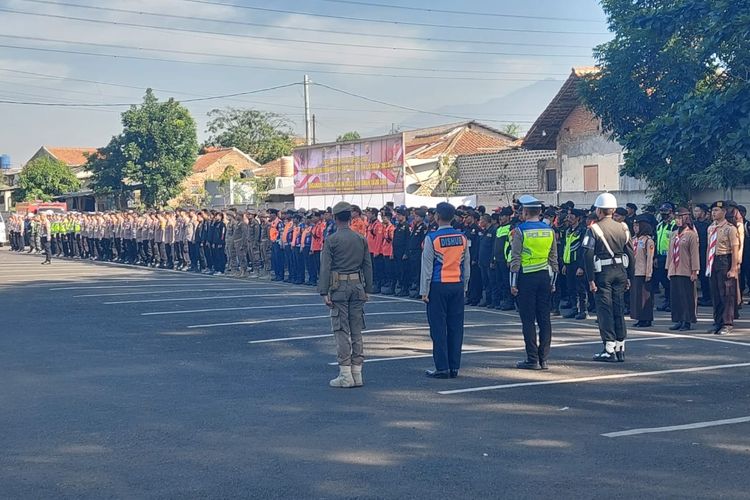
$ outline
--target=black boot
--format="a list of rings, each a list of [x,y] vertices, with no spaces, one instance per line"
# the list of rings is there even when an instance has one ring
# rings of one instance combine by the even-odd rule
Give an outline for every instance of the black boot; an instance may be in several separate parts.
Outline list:
[[[682,322],[676,322],[678,323],[674,323],[669,329],[669,330],[674,331],[680,330],[682,328],[683,324]]]
[[[692,330],[692,328],[691,323],[687,322],[683,322],[681,327],[680,327],[679,331],[688,331]]]

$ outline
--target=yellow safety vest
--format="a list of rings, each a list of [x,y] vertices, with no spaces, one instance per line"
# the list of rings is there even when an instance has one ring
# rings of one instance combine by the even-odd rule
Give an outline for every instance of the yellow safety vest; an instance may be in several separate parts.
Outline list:
[[[528,273],[539,272],[547,269],[550,251],[555,240],[553,229],[545,224],[541,223],[523,223],[518,229],[522,231],[523,237],[523,248],[521,257],[522,273]]]

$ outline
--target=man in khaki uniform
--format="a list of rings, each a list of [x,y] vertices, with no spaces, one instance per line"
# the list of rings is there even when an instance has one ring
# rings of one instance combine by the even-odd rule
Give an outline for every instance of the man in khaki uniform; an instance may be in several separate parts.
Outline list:
[[[368,244],[364,237],[350,229],[352,209],[350,204],[342,201],[336,204],[332,211],[336,221],[337,232],[325,241],[321,257],[321,270],[318,289],[331,311],[332,328],[337,344],[337,358],[340,370],[339,376],[330,381],[330,386],[340,388],[359,387],[363,385],[362,366],[364,360],[362,331],[364,327],[364,305],[368,298],[368,293],[372,291],[373,279],[372,264]]]
[[[730,333],[733,328],[738,289],[737,283],[741,261],[740,256],[740,240],[737,228],[726,219],[727,209],[727,202],[717,201],[711,207],[711,214],[713,222],[708,229],[707,268],[706,274],[710,279],[714,313],[714,325],[707,332],[722,335]]]

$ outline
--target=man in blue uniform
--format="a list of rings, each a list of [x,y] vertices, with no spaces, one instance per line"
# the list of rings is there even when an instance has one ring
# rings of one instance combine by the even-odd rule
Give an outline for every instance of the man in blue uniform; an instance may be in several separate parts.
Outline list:
[[[436,210],[438,229],[425,236],[422,260],[420,286],[420,294],[427,307],[427,314],[433,346],[433,357],[436,369],[426,371],[426,376],[441,379],[457,377],[460,366],[464,324],[464,295],[467,289],[471,271],[467,237],[460,231],[450,226],[456,214],[453,205],[444,202],[437,205]]]
[[[521,319],[526,351],[526,359],[517,363],[517,368],[531,370],[548,369],[547,361],[551,345],[551,298],[559,271],[554,230],[547,224],[538,220],[543,205],[538,199],[528,194],[518,198],[523,210],[522,215],[523,222],[514,230],[511,243],[510,281],[511,293],[516,296]]]

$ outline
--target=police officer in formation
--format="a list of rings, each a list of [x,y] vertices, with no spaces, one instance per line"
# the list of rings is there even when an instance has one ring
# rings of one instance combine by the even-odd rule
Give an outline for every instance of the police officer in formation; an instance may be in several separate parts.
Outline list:
[[[595,294],[598,325],[604,349],[592,358],[596,361],[610,362],[615,361],[623,362],[625,358],[625,342],[627,334],[625,322],[625,292],[629,289],[633,273],[634,258],[630,233],[626,222],[615,222],[612,217],[617,206],[616,198],[611,193],[603,193],[596,200],[594,205],[598,221],[591,225],[583,241],[585,252],[585,270],[590,289]]]
[[[555,233],[550,225],[539,220],[543,204],[533,196],[525,195],[518,198],[522,208],[521,222],[513,232],[511,244],[510,283],[512,295],[517,296],[525,344],[526,359],[517,363],[518,369],[547,370],[552,335],[551,320],[551,301],[559,271]]]

